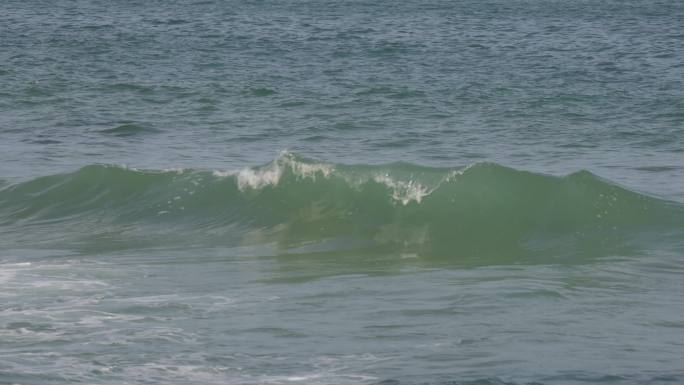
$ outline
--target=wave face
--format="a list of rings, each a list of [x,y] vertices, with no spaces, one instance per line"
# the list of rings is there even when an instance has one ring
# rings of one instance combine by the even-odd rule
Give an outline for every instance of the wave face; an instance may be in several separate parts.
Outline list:
[[[182,170],[146,171],[112,166],[92,165],[68,174],[52,175],[5,187],[0,190],[0,226],[6,229],[2,242],[14,246],[29,244],[53,247],[58,244],[86,248],[168,247],[176,245],[264,246],[268,253],[318,253],[350,250],[457,259],[513,258],[514,262],[525,258],[610,255],[631,251],[641,242],[654,242],[664,234],[682,235],[683,205],[632,192],[585,171],[557,177],[516,170],[492,163],[480,163],[460,168],[434,168],[399,163],[384,165],[342,165],[321,163],[285,153],[271,163],[234,172]]]

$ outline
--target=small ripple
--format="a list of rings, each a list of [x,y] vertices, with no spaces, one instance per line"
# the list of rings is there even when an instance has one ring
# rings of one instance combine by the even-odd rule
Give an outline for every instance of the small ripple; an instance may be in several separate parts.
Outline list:
[[[259,88],[253,88],[246,91],[245,94],[256,97],[266,97],[271,96],[277,93],[275,90],[269,88],[261,87]]]
[[[156,132],[157,130],[139,124],[133,123],[124,123],[109,129],[100,130],[99,132],[103,134],[116,136],[119,137],[125,137],[143,134],[148,133]]]

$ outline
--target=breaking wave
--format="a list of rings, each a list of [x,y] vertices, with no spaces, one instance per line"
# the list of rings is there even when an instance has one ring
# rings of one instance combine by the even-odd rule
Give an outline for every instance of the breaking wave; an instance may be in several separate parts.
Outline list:
[[[631,191],[584,171],[558,177],[517,170],[491,163],[478,163],[466,167],[434,168],[402,163],[383,165],[348,165],[323,163],[286,153],[265,166],[233,171],[209,171],[187,170],[146,171],[102,165],[88,166],[72,173],[47,176],[0,188],[0,223],[15,244],[5,246],[68,244],[72,247],[163,247],[177,245],[263,246],[275,254],[342,251],[393,252],[422,256],[443,256],[475,259],[506,255],[516,260],[526,256],[609,255],[627,252],[640,242],[654,242],[665,234],[682,236],[684,212],[682,205]]]

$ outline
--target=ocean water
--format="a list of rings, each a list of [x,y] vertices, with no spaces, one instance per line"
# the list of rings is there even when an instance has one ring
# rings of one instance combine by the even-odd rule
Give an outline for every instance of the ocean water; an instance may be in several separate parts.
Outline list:
[[[7,1],[0,2],[0,384],[356,384],[379,385],[684,384],[684,4],[673,0],[299,1]]]

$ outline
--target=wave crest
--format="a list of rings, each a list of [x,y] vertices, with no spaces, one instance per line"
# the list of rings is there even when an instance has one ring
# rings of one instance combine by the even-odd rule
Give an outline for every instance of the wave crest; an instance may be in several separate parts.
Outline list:
[[[121,247],[138,247],[146,241],[150,244],[188,242],[234,246],[267,245],[277,253],[348,249],[428,255],[484,256],[489,255],[531,255],[535,253],[618,253],[623,246],[662,232],[681,236],[684,230],[682,205],[630,191],[584,171],[561,177],[536,174],[489,163],[453,168],[433,168],[409,164],[365,165],[330,164],[306,159],[284,152],[279,158],[264,166],[234,171],[143,171],[110,166],[88,166],[73,173],[47,176],[0,189],[0,226],[15,230],[13,242],[71,242],[106,241]],[[30,226],[32,232],[16,233]]]

